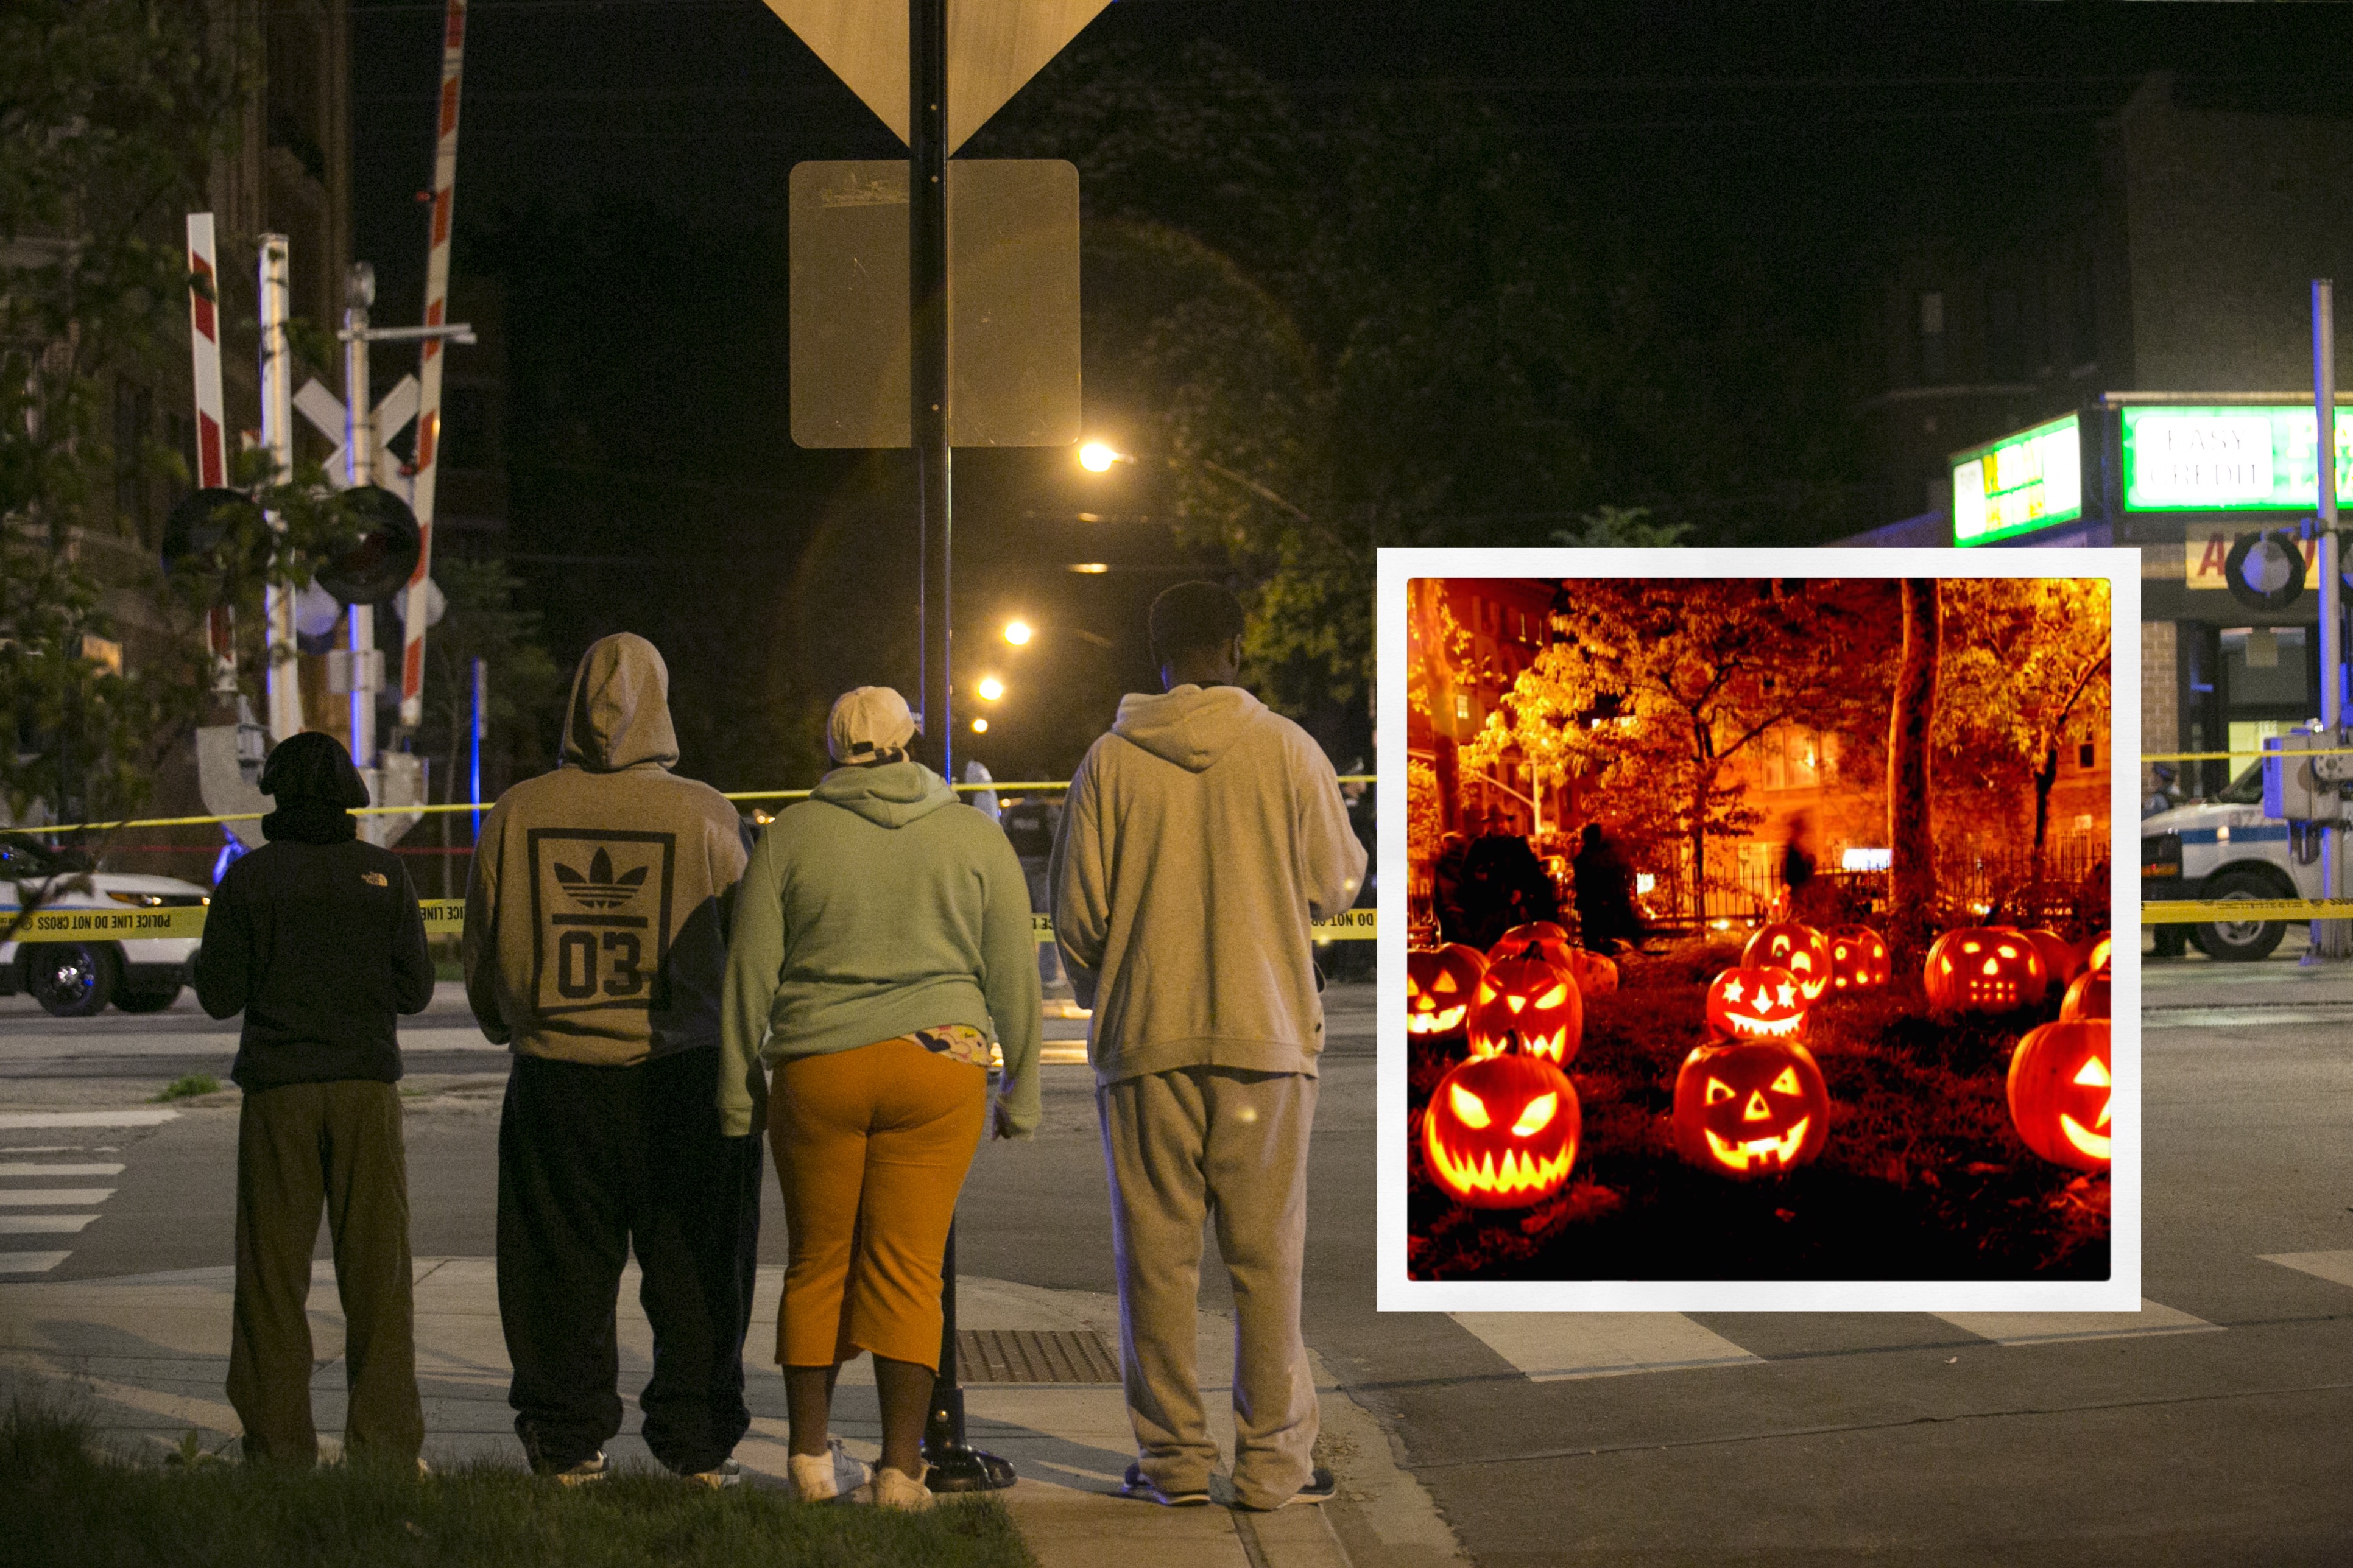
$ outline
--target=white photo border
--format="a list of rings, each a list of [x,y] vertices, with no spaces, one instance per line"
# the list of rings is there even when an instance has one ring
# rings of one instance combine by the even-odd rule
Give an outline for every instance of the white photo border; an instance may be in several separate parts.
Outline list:
[[[2142,1172],[2139,883],[2137,854],[2116,851],[2137,816],[2140,771],[2140,559],[2130,548],[1828,549],[1380,549],[1377,554],[1377,744],[1380,885],[1399,890],[1378,931],[1377,1305],[1381,1311],[1592,1311],[1871,1310],[1949,1312],[2137,1311],[2140,1308]],[[2115,1124],[2111,1189],[2111,1273],[2106,1280],[1915,1280],[1435,1281],[1409,1279],[1407,1269],[1407,1157],[1408,1071],[1403,988],[1408,939],[1403,891],[1408,886],[1407,582],[1425,578],[2104,578],[2110,585],[2112,616],[2110,768]]]

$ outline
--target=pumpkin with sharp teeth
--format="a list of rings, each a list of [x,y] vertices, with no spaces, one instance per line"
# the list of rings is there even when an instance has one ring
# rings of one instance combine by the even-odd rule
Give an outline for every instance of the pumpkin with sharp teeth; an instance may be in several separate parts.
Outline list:
[[[2062,1003],[2059,1016],[2062,1021],[2090,1019],[2107,1019],[2111,1017],[2111,974],[2108,969],[2084,971],[2069,985]]]
[[[1829,1101],[1822,1074],[1810,1050],[1792,1040],[1722,1041],[1696,1048],[1685,1060],[1676,1078],[1672,1117],[1679,1153],[1691,1164],[1716,1173],[1742,1179],[1781,1174],[1817,1157],[1827,1139]]]
[[[1831,956],[1822,932],[1808,925],[1793,921],[1778,921],[1760,927],[1750,939],[1741,957],[1744,965],[1775,965],[1790,971],[1808,1002],[1819,999],[1831,985]]]
[[[1538,957],[1506,958],[1491,963],[1478,984],[1468,1026],[1471,1054],[1475,1058],[1499,1054],[1515,1041],[1522,1051],[1564,1065],[1576,1055],[1582,1039],[1582,1005],[1578,988],[1565,972]]]
[[[1999,928],[1971,927],[1947,931],[1931,945],[1926,963],[1925,985],[1930,1006],[1945,1012],[2004,1013],[2042,1004],[2047,988],[2048,969],[2037,946],[2021,933]]]
[[[2106,1019],[2080,1019],[2044,1024],[2028,1032],[2014,1050],[2007,1079],[2007,1098],[2013,1123],[2022,1141],[2038,1155],[2054,1163],[2089,1171],[2105,1170],[2111,1163],[2112,1104],[2111,1025]]]
[[[1866,926],[1856,924],[1835,927],[1823,935],[1830,952],[1831,993],[1846,994],[1886,987],[1892,975],[1889,955],[1884,938]]]
[[[1436,1185],[1459,1203],[1474,1207],[1517,1207],[1534,1205],[1566,1185],[1581,1135],[1581,1111],[1574,1088],[1566,1075],[1543,1058],[1514,1053],[1478,1058],[1458,1064],[1440,1083],[1422,1118],[1422,1152],[1425,1166]]]
[[[1779,967],[1744,964],[1723,972],[1710,984],[1705,999],[1706,1024],[1720,1035],[1741,1038],[1795,1038],[1802,1032],[1808,1004],[1800,985],[1792,973]]]
[[[1409,952],[1406,1026],[1410,1037],[1430,1045],[1451,1044],[1465,1037],[1470,1012],[1479,981],[1487,968],[1487,959],[1476,949],[1463,944],[1452,943],[1431,949],[1419,949]]]

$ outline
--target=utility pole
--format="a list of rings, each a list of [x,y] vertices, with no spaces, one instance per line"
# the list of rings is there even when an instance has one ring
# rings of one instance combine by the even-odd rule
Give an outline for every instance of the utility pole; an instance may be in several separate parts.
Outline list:
[[[2335,400],[2332,279],[2317,279],[2311,282],[2316,429],[2317,567],[2320,578],[2320,672],[2323,688],[2321,711],[2326,745],[2341,748],[2347,745],[2343,709],[2344,680],[2343,559],[2337,527]],[[2343,898],[2344,824],[2331,821],[2322,826],[2322,898]],[[2353,957],[2353,922],[2331,920],[2312,922],[2312,947],[2323,959]]]
[[[263,442],[271,460],[270,484],[283,484],[291,475],[292,460],[291,358],[286,331],[289,310],[288,239],[284,235],[266,234],[259,237],[260,392]],[[273,745],[303,730],[303,715],[296,658],[292,590],[273,581],[265,587],[266,679],[269,732]],[[273,513],[271,525],[282,527]]]

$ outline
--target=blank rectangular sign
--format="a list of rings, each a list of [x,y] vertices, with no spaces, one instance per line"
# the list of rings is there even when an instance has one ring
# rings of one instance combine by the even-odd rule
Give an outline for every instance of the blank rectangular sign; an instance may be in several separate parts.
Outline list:
[[[950,441],[959,447],[1071,445],[1080,434],[1078,173],[1062,160],[953,160],[948,166]],[[797,443],[808,447],[905,447],[910,442],[908,164],[903,161],[811,161],[795,165],[789,179],[792,433]]]

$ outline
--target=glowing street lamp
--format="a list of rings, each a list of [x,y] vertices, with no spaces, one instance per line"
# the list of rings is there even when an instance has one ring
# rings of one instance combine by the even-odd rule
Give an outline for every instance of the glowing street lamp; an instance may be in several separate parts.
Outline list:
[[[976,718],[971,722],[971,729],[976,733],[986,733],[989,727],[989,721],[985,718]]]
[[[995,701],[1002,698],[1005,691],[1004,684],[996,677],[991,675],[982,678],[976,688],[978,695],[985,700]]]
[[[1106,473],[1115,463],[1134,461],[1132,456],[1120,452],[1106,443],[1100,441],[1090,441],[1080,447],[1078,459],[1082,467],[1092,473]]]
[[[1033,628],[1026,622],[1018,617],[1008,622],[1003,629],[1002,636],[1008,644],[1017,647],[1025,646],[1033,637]]]

